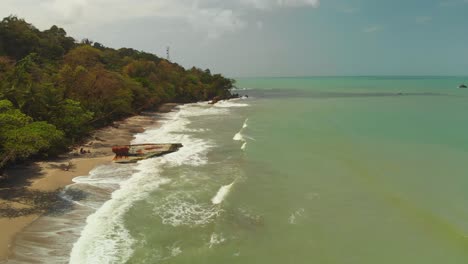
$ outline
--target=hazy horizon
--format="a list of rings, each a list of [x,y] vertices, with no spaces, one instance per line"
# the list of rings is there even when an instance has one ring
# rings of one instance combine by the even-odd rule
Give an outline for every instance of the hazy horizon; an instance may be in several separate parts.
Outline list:
[[[468,77],[468,75],[307,75],[297,76],[291,75],[289,76],[230,76],[230,78],[239,78],[243,79],[256,78],[365,78],[369,77],[384,78],[392,78],[396,77],[397,78],[463,78]]]
[[[467,23],[468,0],[433,0],[387,1],[355,0],[351,1],[337,0],[284,0],[278,1],[256,0],[223,1],[219,0],[160,0],[156,1],[104,0],[91,1],[87,0],[6,0],[0,3],[0,14],[3,18],[12,14],[24,19],[41,29],[50,28],[53,24],[62,27],[75,39],[87,38],[113,48],[128,47],[154,53],[164,58],[167,45],[171,47],[171,60],[187,67],[196,66],[234,77],[334,76],[468,76],[468,36],[462,34]]]

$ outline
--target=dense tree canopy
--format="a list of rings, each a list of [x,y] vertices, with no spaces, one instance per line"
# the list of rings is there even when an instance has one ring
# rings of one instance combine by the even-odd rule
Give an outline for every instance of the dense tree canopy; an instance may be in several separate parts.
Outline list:
[[[0,170],[4,165],[19,159],[25,159],[33,155],[47,155],[62,150],[84,137],[93,129],[144,110],[153,109],[164,102],[192,102],[211,99],[215,97],[226,98],[230,96],[230,90],[233,86],[233,81],[218,74],[213,75],[210,71],[194,68],[187,70],[179,65],[160,58],[156,55],[127,48],[113,49],[87,39],[79,42],[68,36],[64,29],[54,26],[47,30],[41,31],[25,21],[11,15],[0,22]]]
[[[46,153],[50,151],[56,151],[59,146],[63,143],[64,137],[64,133],[56,128],[55,126],[44,121],[34,122],[32,118],[24,114],[18,109],[14,108],[13,104],[7,100],[0,100],[0,166],[2,166],[9,161],[13,161],[19,158],[26,158],[32,155],[40,153]]]

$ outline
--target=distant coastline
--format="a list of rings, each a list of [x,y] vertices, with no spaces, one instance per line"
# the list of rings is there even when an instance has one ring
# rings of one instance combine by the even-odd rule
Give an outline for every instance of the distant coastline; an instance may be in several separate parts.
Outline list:
[[[186,103],[230,98],[234,80],[226,78],[220,74],[212,74],[209,69],[192,68],[186,69],[176,63],[149,53],[128,48],[114,49],[88,39],[78,41],[68,35],[64,29],[54,26],[42,31],[24,20],[15,16],[9,16],[0,21],[0,230],[0,259],[5,259],[11,251],[12,240],[16,234],[53,206],[63,206],[57,190],[71,183],[74,177],[86,175],[96,166],[110,162],[113,155],[110,150],[113,144],[128,144],[133,135],[155,120],[155,116],[140,114],[158,108],[167,111],[176,106],[167,102]],[[81,148],[91,153],[80,153]]]
[[[88,39],[78,41],[68,35],[64,29],[54,26],[49,29],[41,31],[28,22],[15,16],[8,16],[0,22],[0,188],[3,169],[18,162],[35,158],[55,156],[66,151],[80,142],[90,133],[113,122],[145,111],[155,109],[167,102],[185,103],[230,98],[230,91],[234,86],[234,80],[226,78],[220,74],[212,74],[208,68],[204,70],[194,67],[186,69],[178,64],[150,53],[127,48],[113,49]]]

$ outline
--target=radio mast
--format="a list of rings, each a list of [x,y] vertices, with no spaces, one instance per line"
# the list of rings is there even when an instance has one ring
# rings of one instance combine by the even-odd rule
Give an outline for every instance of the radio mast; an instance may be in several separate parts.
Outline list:
[[[170,48],[171,47],[167,46],[166,51],[166,58],[169,62],[170,60]]]

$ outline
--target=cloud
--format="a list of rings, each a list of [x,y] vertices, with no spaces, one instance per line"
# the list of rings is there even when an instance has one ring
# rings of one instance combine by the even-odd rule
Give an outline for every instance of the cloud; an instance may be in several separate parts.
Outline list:
[[[364,33],[374,33],[382,30],[383,28],[381,26],[377,25],[372,25],[374,26],[370,26],[364,29],[363,30]]]
[[[321,0],[240,0],[234,1],[214,0],[96,0],[0,0],[0,16],[17,15],[26,19],[41,28],[47,28],[54,24],[72,29],[80,27],[81,31],[94,25],[139,19],[163,19],[177,25],[185,24],[185,27],[196,31],[211,39],[217,38],[223,34],[237,31],[245,27],[249,23],[246,19],[246,13],[253,10],[271,9],[280,8],[307,7],[318,8]]]
[[[264,26],[264,23],[262,21],[258,21],[257,20],[256,25],[259,30],[262,30]]]
[[[231,10],[227,9],[194,9],[191,14],[188,15],[188,21],[191,26],[196,30],[200,32],[204,32],[208,34],[208,38],[213,39],[220,37],[223,33],[236,31],[244,27],[246,24],[242,19]]]
[[[430,16],[417,16],[416,19],[415,18],[417,24],[426,24],[432,21],[433,18]]]
[[[80,0],[62,1],[57,0],[53,1],[45,1],[42,5],[44,9],[56,15],[55,19],[61,21],[66,24],[71,23],[76,20],[82,17],[85,8],[87,4],[85,0]]]
[[[278,7],[297,7],[308,6],[312,7],[317,8],[320,6],[320,0],[241,0],[241,2],[245,4],[250,5],[258,9],[268,9]]]

